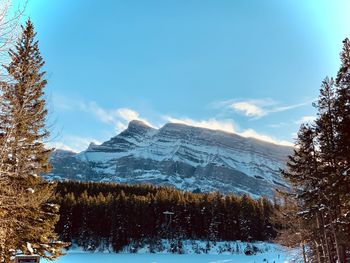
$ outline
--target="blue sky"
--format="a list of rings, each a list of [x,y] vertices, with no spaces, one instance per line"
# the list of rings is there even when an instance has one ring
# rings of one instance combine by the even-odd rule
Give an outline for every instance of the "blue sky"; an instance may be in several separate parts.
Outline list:
[[[50,111],[49,123],[53,126],[51,144],[69,149],[83,150],[90,141],[103,142],[123,130],[131,119],[141,119],[158,128],[168,121],[180,122],[215,129],[220,129],[280,143],[292,142],[302,120],[310,121],[316,113],[311,104],[317,97],[320,84],[324,76],[335,76],[339,63],[338,57],[343,39],[350,36],[349,17],[346,13],[350,6],[349,1],[298,0],[246,0],[242,1],[170,0],[148,1],[140,0],[29,0],[25,17],[30,17],[35,24],[48,78],[47,94]],[[14,7],[21,1],[15,0]]]

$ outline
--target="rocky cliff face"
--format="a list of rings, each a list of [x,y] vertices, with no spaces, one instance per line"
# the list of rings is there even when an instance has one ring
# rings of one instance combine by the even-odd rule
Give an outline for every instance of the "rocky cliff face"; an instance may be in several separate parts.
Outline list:
[[[91,144],[86,151],[76,154],[61,152],[52,156],[53,172],[45,176],[50,179],[63,180],[67,179],[111,182],[148,183],[173,186],[184,190],[205,192],[210,191],[220,191],[226,193],[232,192],[240,194],[247,193],[257,196],[263,195],[271,197],[276,187],[285,186],[285,182],[280,176],[279,169],[283,167],[287,157],[291,153],[292,148],[269,143],[250,138],[245,138],[235,134],[172,123],[168,123],[159,129],[154,129],[139,121],[132,121],[126,130],[100,145]]]

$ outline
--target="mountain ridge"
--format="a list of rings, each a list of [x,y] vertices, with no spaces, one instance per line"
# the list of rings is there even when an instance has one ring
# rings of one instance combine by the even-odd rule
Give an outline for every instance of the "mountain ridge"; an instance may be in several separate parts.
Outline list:
[[[141,121],[133,120],[125,130],[100,145],[90,144],[86,150],[76,154],[69,154],[51,158],[53,165],[53,171],[45,178],[57,180],[73,180],[138,183],[150,183],[158,185],[170,185],[184,190],[205,192],[212,191],[219,191],[225,193],[235,193],[239,194],[248,193],[256,197],[264,195],[272,198],[274,188],[286,185],[280,174],[279,169],[283,168],[287,157],[292,151],[291,147],[279,145],[252,138],[246,138],[236,134],[223,131],[196,127],[178,123],[168,123],[158,129],[152,127]]]

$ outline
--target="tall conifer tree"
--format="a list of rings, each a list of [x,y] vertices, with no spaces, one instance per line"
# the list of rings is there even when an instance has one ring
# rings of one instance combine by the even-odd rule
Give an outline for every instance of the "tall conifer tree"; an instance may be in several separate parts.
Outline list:
[[[336,92],[337,94],[337,100],[335,104],[335,110],[338,118],[336,127],[337,131],[337,137],[338,153],[340,161],[339,163],[342,168],[342,173],[345,175],[350,175],[350,113],[350,41],[348,38],[343,41],[343,49],[340,55],[341,61],[341,66],[337,76],[336,84],[337,88]],[[349,184],[350,179],[348,180]]]
[[[10,227],[13,229],[12,242],[4,247],[6,255],[5,259],[6,263],[10,256],[18,250],[25,254],[38,254],[46,258],[54,258],[60,256],[63,243],[57,241],[57,236],[54,231],[54,226],[58,219],[58,207],[51,202],[54,192],[54,185],[43,180],[39,175],[50,170],[49,157],[51,150],[45,149],[44,140],[50,135],[45,126],[47,111],[45,106],[44,89],[47,82],[44,77],[45,73],[42,69],[44,63],[39,50],[38,43],[35,39],[36,34],[32,22],[28,20],[14,49],[9,52],[11,62],[5,68],[10,78],[10,82],[2,82],[0,86],[2,97],[0,105],[0,132],[6,137],[5,158],[4,163],[8,164],[9,170],[8,177],[11,181],[12,188],[20,198],[24,200],[24,205],[17,207],[11,211],[12,222],[17,222]]]
[[[341,211],[338,221],[342,223],[341,227],[347,231],[342,231],[347,234],[343,239],[344,246],[350,244],[350,165],[350,41],[347,37],[343,42],[343,48],[340,54],[341,64],[336,81],[336,91],[337,99],[335,103],[335,110],[337,117],[337,123],[336,127],[337,133],[336,142],[337,146],[339,186],[340,192]]]
[[[319,99],[316,105],[318,113],[317,118],[311,130],[304,125],[300,129],[295,151],[288,163],[288,171],[284,171],[283,175],[294,185],[300,213],[303,223],[309,231],[307,236],[312,255],[317,262],[335,262],[335,258],[341,263],[345,262],[345,252],[350,241],[350,112],[350,40],[346,38],[343,42],[343,49],[340,55],[341,59],[341,66],[335,82],[327,77],[322,83]],[[304,224],[308,222],[312,224]]]

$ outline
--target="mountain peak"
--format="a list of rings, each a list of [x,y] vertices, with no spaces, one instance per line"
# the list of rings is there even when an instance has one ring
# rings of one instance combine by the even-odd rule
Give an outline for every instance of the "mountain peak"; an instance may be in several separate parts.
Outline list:
[[[190,128],[192,127],[184,124],[173,122],[168,122],[170,123],[165,123],[161,128],[162,130],[166,129],[164,130],[171,129],[179,129]]]
[[[150,126],[150,124],[140,120],[133,120],[129,122],[127,129],[126,129],[120,133],[120,135],[125,136],[133,136],[135,135],[140,136],[138,135],[144,136],[144,135],[152,133],[154,131],[156,131],[156,129]],[[119,136],[118,134],[117,137]]]
[[[87,150],[92,150],[97,147],[99,146],[94,142],[90,142],[89,146],[88,146]]]
[[[133,120],[131,121],[130,121],[128,125],[128,129],[131,128],[139,127],[144,128],[154,129],[152,127],[143,121],[139,120]]]

